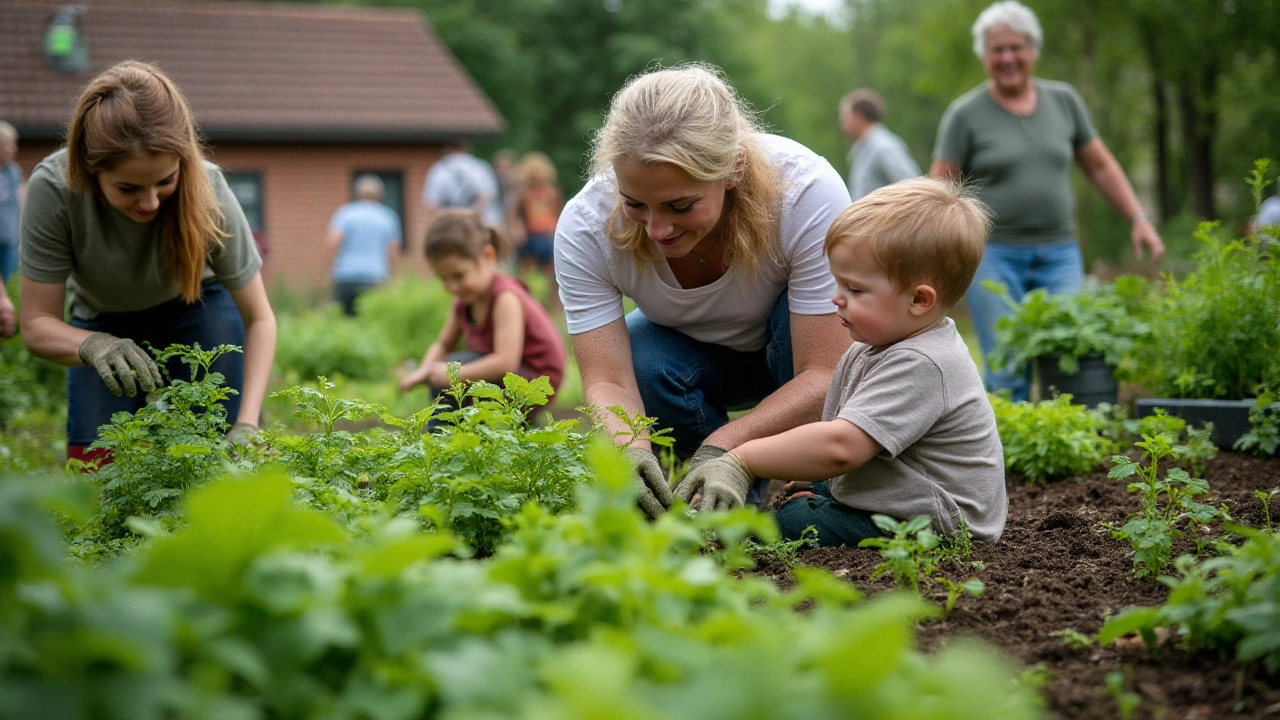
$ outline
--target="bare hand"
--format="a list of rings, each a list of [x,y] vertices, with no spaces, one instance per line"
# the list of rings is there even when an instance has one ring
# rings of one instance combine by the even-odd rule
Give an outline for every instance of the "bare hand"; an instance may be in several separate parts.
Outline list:
[[[17,316],[15,307],[2,286],[0,288],[0,339],[5,339],[15,336],[17,329]]]
[[[402,393],[409,391],[426,380],[426,376],[425,371],[421,368],[419,368],[401,377],[398,383],[398,388]]]
[[[450,387],[450,379],[448,374],[447,365],[443,362],[435,362],[426,366],[425,378],[433,387],[442,389]]]
[[[1150,250],[1153,264],[1158,262],[1165,251],[1165,247],[1156,229],[1152,223],[1144,219],[1133,223],[1131,230],[1131,238],[1136,258],[1142,260],[1144,256],[1143,245],[1147,246]]]

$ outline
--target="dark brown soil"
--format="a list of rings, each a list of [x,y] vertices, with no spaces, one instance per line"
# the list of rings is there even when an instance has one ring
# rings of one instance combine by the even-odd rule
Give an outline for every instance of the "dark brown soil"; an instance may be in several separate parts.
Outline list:
[[[1127,493],[1123,484],[1098,473],[1037,488],[1010,478],[1008,523],[999,544],[976,544],[972,559],[985,565],[980,568],[945,567],[940,573],[956,581],[976,576],[987,584],[983,598],[963,597],[948,619],[923,623],[918,631],[925,650],[939,646],[955,635],[975,635],[997,645],[1029,667],[1041,666],[1050,677],[1043,691],[1052,718],[1119,718],[1118,706],[1105,687],[1106,674],[1119,670],[1126,674],[1125,690],[1142,696],[1135,718],[1207,720],[1213,718],[1280,718],[1280,676],[1268,676],[1259,663],[1244,665],[1210,654],[1191,655],[1170,641],[1152,655],[1139,640],[1123,638],[1112,646],[1074,649],[1052,632],[1071,629],[1092,637],[1107,617],[1133,605],[1158,605],[1167,598],[1167,589],[1152,579],[1134,580],[1130,547],[1099,528],[1102,521],[1122,523],[1127,515],[1140,509],[1138,496]],[[1226,451],[1210,463],[1203,477],[1211,484],[1214,505],[1225,503],[1235,520],[1256,527],[1264,522],[1261,502],[1251,492],[1280,486],[1280,458],[1260,459]],[[801,564],[825,567],[849,579],[869,595],[892,589],[889,578],[868,579],[880,558],[874,550],[842,548],[809,549],[798,556]],[[775,576],[787,585],[786,568],[776,561],[763,558],[758,573]],[[1175,555],[1195,551],[1191,540],[1184,537],[1173,547]]]

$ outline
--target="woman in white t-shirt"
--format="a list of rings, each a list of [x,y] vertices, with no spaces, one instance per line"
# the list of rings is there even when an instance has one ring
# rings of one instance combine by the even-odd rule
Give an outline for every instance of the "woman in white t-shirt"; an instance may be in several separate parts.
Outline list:
[[[851,201],[842,178],[825,160],[798,143],[761,132],[751,112],[722,77],[710,67],[691,65],[648,72],[629,81],[614,97],[606,122],[592,143],[592,180],[563,210],[554,240],[556,274],[588,405],[648,415],[674,430],[676,454],[697,464],[751,439],[771,435],[818,418],[834,367],[849,343],[835,316],[831,299],[835,286],[822,250],[827,227]],[[638,474],[641,506],[653,517],[670,506],[672,495],[647,439],[640,438],[627,448]],[[599,418],[621,444],[630,440],[625,423],[606,411]],[[730,422],[728,411],[753,407],[753,411]],[[624,317],[623,296],[638,307]],[[749,498],[759,503],[761,486]]]

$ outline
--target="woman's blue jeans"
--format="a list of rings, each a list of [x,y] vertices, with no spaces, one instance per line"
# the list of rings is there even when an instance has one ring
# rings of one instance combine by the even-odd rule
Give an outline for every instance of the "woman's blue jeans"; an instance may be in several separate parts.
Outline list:
[[[638,308],[625,317],[631,343],[634,370],[646,414],[657,419],[657,427],[672,428],[677,456],[687,459],[713,431],[728,423],[729,411],[749,409],[794,377],[791,341],[789,306],[785,290],[775,303],[768,319],[764,347],[758,351],[745,352],[696,340],[676,330],[650,322]],[[749,501],[759,504],[768,481],[761,478],[748,496]]]
[[[159,350],[175,343],[189,345],[197,343],[205,349],[225,344],[243,347],[245,330],[242,319],[229,291],[217,282],[206,282],[201,299],[191,305],[178,298],[141,311],[99,314],[94,320],[71,320],[74,327],[130,339],[147,349],[145,343]],[[135,412],[146,404],[146,399],[141,392],[135,397],[113,395],[93,367],[77,366],[69,368],[67,377],[68,397],[67,441],[69,446],[88,446],[97,439],[99,427],[110,422],[115,412]],[[243,357],[241,353],[227,353],[212,364],[212,371],[222,373],[227,386],[240,391],[243,386]],[[190,367],[176,359],[170,359],[165,366],[169,378],[190,380]],[[241,400],[239,394],[233,394],[224,403],[229,421],[234,423],[238,415]]]
[[[996,322],[1011,311],[1000,296],[982,287],[983,280],[992,280],[1005,285],[1012,300],[1016,303],[1032,290],[1043,288],[1051,294],[1067,294],[1079,292],[1084,288],[1084,270],[1082,257],[1077,241],[1073,238],[1048,245],[1034,246],[1016,246],[988,242],[981,262],[965,298],[970,311],[985,363],[996,344]],[[1025,401],[1029,397],[1030,367],[1006,368],[998,373],[985,369],[985,381],[988,392],[1009,390],[1014,401]]]

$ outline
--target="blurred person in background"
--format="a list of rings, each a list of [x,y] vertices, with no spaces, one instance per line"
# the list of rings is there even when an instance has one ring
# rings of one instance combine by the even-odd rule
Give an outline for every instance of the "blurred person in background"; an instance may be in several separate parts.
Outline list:
[[[840,125],[847,138],[854,142],[849,154],[850,167],[849,184],[851,198],[854,202],[875,190],[902,180],[922,175],[919,166],[911,156],[904,142],[882,124],[885,108],[883,99],[875,91],[863,88],[850,92],[840,102]]]
[[[931,174],[974,185],[981,200],[995,212],[995,224],[981,264],[966,297],[984,358],[996,347],[995,323],[1011,309],[1000,295],[982,287],[988,279],[1004,285],[1015,304],[1030,291],[1041,287],[1052,293],[1071,294],[1084,289],[1084,265],[1077,240],[1071,174],[1074,163],[1128,222],[1135,256],[1142,260],[1144,247],[1150,250],[1153,263],[1165,252],[1163,242],[1139,201],[1125,173],[1093,127],[1083,100],[1069,84],[1034,77],[1044,35],[1034,11],[1014,0],[997,1],[981,13],[972,28],[974,51],[985,67],[989,80],[954,101],[943,115],[937,135]],[[1029,368],[1009,368],[996,374],[987,369],[985,380],[989,391],[1008,390],[1015,401],[1029,398]]]
[[[519,186],[514,214],[518,224],[518,258],[521,271],[535,268],[551,282],[554,294],[554,253],[553,246],[556,227],[564,202],[563,190],[558,182],[555,168],[548,156],[539,152],[532,152],[524,156],[518,168]]]
[[[445,144],[444,155],[432,165],[426,176],[421,203],[426,210],[425,226],[430,227],[441,210],[449,208],[469,209],[478,212],[486,223],[502,230],[506,226],[498,179],[492,167],[486,162],[470,154],[470,144],[464,140],[455,140]]]
[[[8,293],[6,285],[10,277],[16,270],[18,261],[19,223],[25,187],[21,169],[16,162],[18,134],[11,124],[0,120],[0,339],[11,337],[17,332],[16,309]]]
[[[334,299],[340,303],[346,316],[354,316],[356,299],[364,292],[386,282],[394,272],[400,251],[401,224],[397,214],[382,202],[385,191],[383,182],[375,175],[365,174],[358,177],[355,183],[356,200],[339,208],[332,217],[327,234],[324,239],[326,250],[332,257],[332,274]]]

